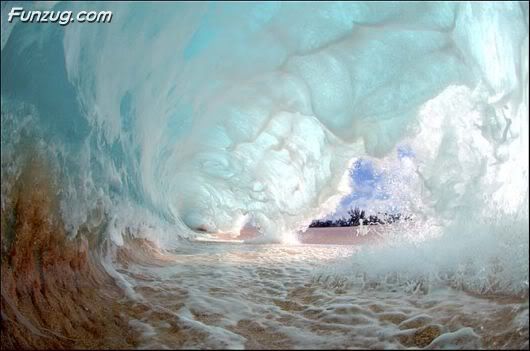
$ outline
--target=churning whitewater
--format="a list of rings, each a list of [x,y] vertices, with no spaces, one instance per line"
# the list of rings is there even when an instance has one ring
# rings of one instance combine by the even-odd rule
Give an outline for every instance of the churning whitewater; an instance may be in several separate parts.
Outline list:
[[[166,3],[2,2],[1,53],[1,272],[2,348],[429,348],[528,348],[529,218],[528,166],[529,148],[528,87],[529,15],[528,2],[441,2],[217,3],[170,2]],[[344,197],[357,190],[349,171],[358,160],[369,160],[384,176],[385,197],[368,203],[375,207],[388,204],[413,219],[397,223],[333,229],[306,229],[312,220],[334,213]],[[109,23],[32,23],[6,19],[15,5],[27,10],[113,13]],[[399,156],[404,144],[411,153]]]

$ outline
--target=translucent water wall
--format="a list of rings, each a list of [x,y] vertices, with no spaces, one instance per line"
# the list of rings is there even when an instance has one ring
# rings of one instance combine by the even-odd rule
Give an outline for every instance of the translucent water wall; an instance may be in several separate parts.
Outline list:
[[[7,24],[4,19],[11,6],[2,3],[2,207],[23,160],[23,150],[35,149],[58,166],[62,215],[72,236],[83,225],[93,228],[105,221],[107,234],[119,245],[124,227],[131,227],[168,245],[178,236],[196,235],[196,230],[237,232],[245,221],[253,220],[267,237],[280,241],[318,215],[329,212],[349,190],[345,177],[353,159],[364,156],[384,159],[402,139],[409,141],[418,156],[409,170],[419,179],[409,190],[420,214],[449,225],[459,218],[484,218],[518,213],[528,222],[528,4],[524,2],[482,3],[224,3],[92,4],[90,9],[114,11],[111,24],[55,25]],[[45,5],[52,9],[86,10],[86,3],[54,3]]]

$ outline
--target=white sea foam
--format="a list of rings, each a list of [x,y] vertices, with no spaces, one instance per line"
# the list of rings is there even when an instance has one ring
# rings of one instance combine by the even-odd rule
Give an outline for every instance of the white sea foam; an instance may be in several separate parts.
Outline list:
[[[357,252],[357,248],[349,246],[319,245],[249,245],[218,243],[203,243],[195,245],[184,254],[167,253],[167,265],[157,267],[132,264],[118,268],[132,284],[136,292],[141,292],[148,307],[145,312],[137,317],[147,321],[156,332],[142,338],[140,346],[151,347],[249,348],[264,347],[301,348],[394,348],[417,347],[462,349],[480,347],[521,347],[528,336],[528,323],[523,322],[528,313],[528,305],[517,299],[504,300],[500,297],[481,298],[470,295],[458,288],[443,284],[425,292],[349,284],[348,280],[326,279],[320,273],[323,267],[335,264]],[[176,333],[167,326],[168,322],[187,330],[185,334]],[[166,311],[155,318],[153,311]]]
[[[352,346],[401,347],[396,325],[382,323],[379,314],[367,308],[383,300],[382,310],[409,318],[423,312],[445,328],[439,342],[451,346],[458,339],[465,339],[464,347],[475,346],[476,338],[464,325],[451,327],[448,318],[456,313],[447,301],[453,299],[458,308],[495,313],[499,307],[461,292],[519,294],[528,293],[528,3],[509,2],[357,3],[290,3],[233,3],[96,4],[115,13],[112,25],[31,26],[20,23],[7,28],[2,17],[2,210],[24,165],[36,154],[48,159],[56,172],[62,217],[70,235],[102,235],[101,243],[123,246],[130,237],[144,238],[179,253],[178,265],[141,272],[154,278],[145,285],[133,275],[143,267],[119,268],[112,255],[104,256],[104,266],[134,301],[150,296],[161,313],[193,322],[178,325],[193,330],[206,347],[238,347],[248,344],[251,330],[271,329],[277,332],[276,342],[301,347],[340,347],[356,341]],[[386,246],[366,248],[323,268],[317,263],[343,256],[343,249],[297,246],[295,233],[316,217],[333,211],[343,195],[349,193],[348,169],[357,158],[370,158],[390,176],[385,181],[393,202],[415,215],[413,227],[396,227],[385,234]],[[284,242],[291,246],[235,246],[187,241],[203,234],[236,233],[248,220],[259,228],[261,242]],[[392,157],[399,142],[409,144],[416,154],[405,161]],[[451,312],[438,314],[416,304],[432,298],[436,306]],[[302,300],[288,294],[295,288],[317,287]],[[186,308],[162,302],[181,293]],[[193,310],[216,317],[216,322],[201,321]],[[340,314],[354,305],[365,311],[359,315]],[[158,335],[164,327],[147,318]],[[158,345],[172,347],[168,339],[159,339]],[[83,3],[67,3],[75,12]],[[313,283],[311,269],[320,267]],[[355,299],[348,308],[342,299]],[[181,347],[194,345],[189,338]]]

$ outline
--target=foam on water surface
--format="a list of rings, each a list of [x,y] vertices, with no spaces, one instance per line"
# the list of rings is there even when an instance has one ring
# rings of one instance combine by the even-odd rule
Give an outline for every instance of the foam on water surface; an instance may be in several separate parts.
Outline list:
[[[352,284],[348,280],[322,275],[320,269],[347,257],[356,256],[361,248],[341,245],[301,245],[288,247],[280,245],[230,245],[218,243],[197,244],[185,254],[166,253],[170,258],[166,265],[156,268],[133,264],[118,269],[144,299],[137,304],[146,304],[144,311],[137,317],[157,332],[140,340],[140,347],[159,348],[189,347],[210,348],[305,348],[313,349],[356,348],[404,348],[417,347],[431,349],[449,348],[454,349],[523,347],[528,340],[528,328],[521,321],[528,313],[528,301],[524,299],[496,296],[483,297],[446,286],[441,286],[426,293],[420,289],[413,291],[377,288],[368,284],[362,287]],[[175,333],[175,328],[187,330],[185,334]],[[160,315],[156,311],[167,311]]]
[[[113,23],[58,26],[5,21],[12,4],[2,1],[1,84],[1,206],[2,312],[3,332],[12,347],[97,347],[107,342],[116,347],[283,347],[300,348],[395,347],[462,348],[528,347],[528,181],[529,120],[528,115],[528,2],[310,3],[91,3],[91,9],[113,11]],[[411,222],[358,229],[368,235],[357,237],[333,228],[324,239],[312,229],[301,235],[311,220],[334,211],[344,195],[353,193],[348,172],[358,159],[368,159],[382,175],[386,202],[413,216]],[[25,9],[86,10],[86,3],[23,3]],[[412,151],[405,158],[398,155],[404,144]],[[256,229],[255,235],[245,234],[246,225]],[[386,206],[380,198],[367,206]],[[83,308],[90,300],[97,302],[92,310]]]

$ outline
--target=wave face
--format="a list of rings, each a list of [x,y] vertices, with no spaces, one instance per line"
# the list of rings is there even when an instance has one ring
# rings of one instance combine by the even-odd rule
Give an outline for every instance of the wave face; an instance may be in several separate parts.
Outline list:
[[[24,153],[39,153],[55,165],[59,186],[61,215],[70,235],[75,237],[82,226],[94,228],[105,222],[105,234],[119,245],[125,228],[135,228],[165,246],[174,245],[177,239],[201,232],[237,232],[245,222],[253,221],[270,240],[282,241],[320,214],[329,212],[350,189],[344,182],[353,159],[360,157],[384,158],[403,139],[409,140],[417,155],[411,168],[420,181],[410,190],[409,198],[423,204],[416,212],[444,221],[471,218],[486,218],[492,213],[520,213],[528,222],[528,3],[345,3],[307,4],[247,3],[243,4],[215,3],[125,4],[93,4],[95,10],[112,10],[112,24],[50,25],[2,24],[2,207],[8,206],[10,189],[24,162]],[[86,3],[52,4],[53,9],[86,10]],[[2,4],[2,17],[11,9]]]
[[[25,10],[113,11],[112,23],[31,24],[5,21],[14,3],[2,2],[1,53],[1,332],[6,348],[197,348],[341,348],[345,347],[528,348],[529,148],[528,88],[529,14],[527,2],[241,3],[21,3]],[[385,225],[313,230],[297,236],[312,220],[333,211],[345,195],[353,194],[348,172],[360,160],[368,160],[381,180],[385,198],[367,202],[371,207],[394,205],[414,220]],[[262,235],[244,245],[234,245],[240,239],[256,230]],[[347,238],[352,245],[319,245]],[[301,245],[278,245],[302,239]],[[351,232],[370,234],[360,238]]]

